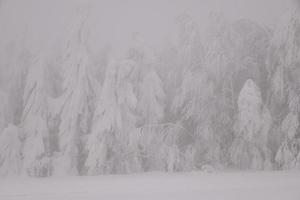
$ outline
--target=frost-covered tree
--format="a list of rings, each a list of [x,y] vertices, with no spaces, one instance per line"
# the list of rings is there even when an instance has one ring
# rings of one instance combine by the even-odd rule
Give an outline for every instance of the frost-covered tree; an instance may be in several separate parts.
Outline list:
[[[185,128],[186,136],[185,140],[191,140],[192,145],[189,145],[189,150],[193,145],[196,150],[192,150],[195,154],[195,163],[199,168],[202,165],[209,164],[219,166],[224,155],[225,151],[222,146],[223,140],[227,135],[230,125],[230,117],[227,109],[231,106],[231,102],[226,99],[232,95],[228,92],[223,92],[224,82],[220,82],[226,78],[226,73],[229,56],[229,46],[227,24],[217,21],[220,19],[216,17],[213,23],[214,27],[210,27],[208,31],[209,33],[205,41],[201,42],[196,25],[185,18],[184,22],[186,29],[185,29],[182,41],[191,41],[189,42],[181,43],[191,47],[181,48],[187,50],[178,52],[185,56],[182,65],[184,69],[181,82],[172,104],[172,108],[180,122]]]
[[[11,124],[9,124],[3,131],[0,135],[0,175],[3,176],[16,176],[20,174],[21,173],[22,163],[22,158],[21,154],[22,154],[21,148],[22,146],[21,141],[19,135],[20,131],[19,128]]]
[[[213,83],[208,80],[206,73],[202,73],[198,71],[191,71],[186,73],[179,94],[175,99],[173,103],[173,109],[181,111],[177,114],[181,117],[180,119],[181,123],[185,128],[185,132],[186,138],[193,138],[192,142],[194,147],[197,151],[197,153],[194,164],[200,165],[208,162],[212,164],[211,162],[217,162],[219,155],[217,151],[218,145],[212,141],[215,139],[211,128],[213,126],[212,117],[215,112],[212,102],[213,102]],[[207,154],[203,152],[208,152]]]
[[[269,102],[272,114],[277,121],[278,127],[281,131],[276,135],[275,135],[277,139],[276,146],[278,148],[275,159],[279,166],[286,169],[295,168],[298,152],[297,149],[299,145],[299,135],[297,131],[298,123],[298,118],[300,110],[300,78],[299,80],[300,74],[299,66],[300,60],[300,45],[299,41],[300,33],[300,17],[299,6],[294,6],[293,10],[284,16],[275,30],[273,36],[269,50],[269,54],[267,59],[270,85]]]
[[[54,164],[54,173],[59,175],[78,174],[78,170],[80,170],[80,163],[82,158],[79,154],[79,148],[81,144],[81,137],[89,131],[91,120],[94,96],[95,94],[94,88],[95,84],[94,78],[91,72],[91,67],[92,63],[88,52],[85,39],[83,33],[85,20],[81,20],[76,25],[69,39],[65,52],[62,64],[64,70],[63,93],[61,100],[59,135],[59,154]]]
[[[137,143],[138,133],[135,127],[136,117],[132,111],[136,108],[137,100],[136,95],[134,91],[132,79],[136,66],[133,61],[122,61],[120,62],[113,62],[108,66],[104,83],[100,97],[94,117],[92,130],[87,143],[86,147],[88,151],[88,156],[85,165],[87,168],[89,174],[118,173],[136,172],[140,170],[140,165],[137,156]]]
[[[235,137],[230,150],[230,158],[232,163],[237,167],[245,169],[267,169],[271,167],[271,153],[267,147],[267,143],[268,135],[272,120],[270,114],[268,110],[263,104],[260,90],[254,82],[250,79],[246,81],[246,82],[240,93],[238,101],[238,109],[239,111],[237,120],[235,126]]]
[[[205,95],[208,93],[211,88],[207,79],[206,74],[203,70],[203,50],[197,25],[195,21],[189,15],[181,15],[177,20],[179,26],[177,47],[178,67],[174,68],[174,72],[176,91],[174,96],[168,96],[172,98],[170,109],[174,119],[184,128],[182,136],[181,140],[186,141],[190,141],[194,144],[189,147],[195,147],[196,128],[201,126],[201,116],[205,115],[203,111],[207,106],[202,107],[207,99]],[[179,143],[178,146],[181,152],[184,152],[189,143],[185,142],[183,143]],[[207,84],[206,88],[203,87]]]
[[[178,170],[179,156],[179,151],[176,141],[177,143],[178,130],[181,129],[178,125],[171,123],[164,123],[167,121],[165,115],[165,96],[166,98],[165,89],[159,73],[159,62],[157,57],[152,48],[147,45],[139,35],[136,35],[134,39],[133,44],[129,51],[129,58],[135,61],[137,68],[135,72],[137,78],[134,80],[137,99],[137,105],[136,109],[137,115],[137,123],[139,140],[137,142],[139,149],[139,157],[143,170],[148,171],[154,170],[171,171]]]
[[[25,138],[23,150],[23,173],[24,173],[30,176],[46,176],[50,175],[49,149],[49,144],[47,143],[49,135],[48,124],[48,117],[49,113],[47,93],[46,92],[45,73],[45,69],[46,65],[42,58],[37,58],[29,70],[27,77],[25,89],[23,98],[24,106],[22,120],[22,126],[24,133],[24,138]]]

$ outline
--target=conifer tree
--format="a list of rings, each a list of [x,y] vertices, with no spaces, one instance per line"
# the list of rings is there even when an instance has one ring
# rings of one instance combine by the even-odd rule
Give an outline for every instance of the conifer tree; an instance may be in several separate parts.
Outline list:
[[[135,127],[136,117],[133,111],[136,107],[137,101],[133,86],[131,80],[136,66],[134,62],[130,61],[122,61],[120,62],[113,62],[108,66],[105,79],[100,98],[97,104],[97,108],[94,117],[92,130],[87,143],[88,156],[85,165],[88,169],[88,174],[119,173],[123,173],[136,172],[140,170],[140,164],[137,157],[137,145],[138,139],[137,130]]]
[[[45,69],[46,65],[40,57],[36,61],[30,69],[27,77],[23,100],[24,104],[24,107],[22,119],[22,126],[24,133],[24,138],[25,138],[23,150],[23,173],[24,173],[30,176],[46,176],[50,175],[49,149],[48,138],[49,140],[48,117],[49,112],[48,101],[48,97],[46,92],[45,77]]]
[[[87,49],[84,32],[85,18],[82,18],[75,26],[68,42],[63,60],[64,77],[63,86],[63,94],[61,98],[60,120],[59,131],[59,154],[54,166],[54,174],[63,175],[71,174],[76,175],[82,170],[80,165],[82,157],[80,154],[79,148],[82,142],[81,137],[89,132],[93,111],[93,107],[95,92],[95,80],[91,72],[91,67],[92,63]]]
[[[270,86],[270,93],[269,98],[272,114],[277,120],[277,122],[282,130],[278,132],[284,137],[276,136],[281,143],[277,144],[278,148],[275,159],[281,168],[289,169],[292,168],[296,168],[299,162],[298,154],[299,154],[298,146],[300,146],[299,139],[299,135],[297,131],[299,124],[299,120],[298,118],[300,109],[300,82],[299,78],[300,72],[299,68],[300,58],[300,45],[299,41],[300,33],[300,27],[299,2],[295,2],[295,6],[292,11],[286,14],[282,19],[275,31],[271,43],[267,60],[268,61]]]
[[[267,108],[263,104],[260,90],[254,82],[250,79],[246,81],[246,82],[240,93],[238,101],[238,118],[235,125],[235,137],[232,145],[230,151],[230,158],[233,164],[237,167],[244,169],[267,169],[271,167],[270,160],[271,162],[271,153],[267,146],[267,142],[269,130],[271,125],[272,121],[270,114]]]

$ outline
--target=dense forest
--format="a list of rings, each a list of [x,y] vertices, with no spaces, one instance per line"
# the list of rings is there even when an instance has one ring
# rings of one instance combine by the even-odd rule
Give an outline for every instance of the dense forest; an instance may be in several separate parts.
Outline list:
[[[13,42],[5,47],[5,60],[0,62],[0,174],[4,176],[26,175],[34,177],[41,177],[67,175],[90,175],[135,173],[151,171],[164,171],[168,172],[202,170],[277,170],[300,169],[300,128],[299,124],[300,104],[300,8],[296,8],[281,19],[275,27],[266,27],[249,19],[229,20],[221,13],[212,13],[209,17],[209,25],[204,31],[199,29],[197,19],[185,14],[178,16],[175,21],[178,30],[175,34],[177,39],[174,43],[168,43],[158,51],[144,42],[142,34],[137,33],[133,34],[131,43],[123,59],[116,59],[111,55],[109,46],[104,47],[98,55],[92,54],[87,44],[88,28],[85,24],[89,19],[86,11],[81,11],[68,36],[59,51],[43,54]]]

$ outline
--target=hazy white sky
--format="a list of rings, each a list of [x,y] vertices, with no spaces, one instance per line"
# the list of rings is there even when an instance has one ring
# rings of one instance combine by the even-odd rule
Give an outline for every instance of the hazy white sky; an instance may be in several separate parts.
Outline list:
[[[95,47],[99,47],[106,43],[112,43],[114,49],[124,49],[128,44],[129,39],[133,32],[140,32],[148,43],[155,46],[162,43],[168,35],[174,31],[174,21],[177,16],[182,13],[187,13],[194,17],[200,26],[205,23],[208,14],[212,11],[223,11],[228,18],[249,18],[257,21],[261,23],[271,25],[275,23],[282,14],[288,9],[290,0],[94,0],[90,0],[92,5],[89,26],[91,30],[90,41],[91,45]],[[28,40],[30,45],[37,46],[42,49],[49,49],[61,43],[66,34],[76,17],[77,9],[80,5],[84,5],[88,1],[80,0],[2,0],[3,2],[0,8],[0,26],[1,44],[12,40],[21,41]]]

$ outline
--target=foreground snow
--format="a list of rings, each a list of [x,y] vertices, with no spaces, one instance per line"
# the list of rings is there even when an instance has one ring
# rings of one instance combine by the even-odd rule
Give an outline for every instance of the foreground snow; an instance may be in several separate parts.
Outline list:
[[[201,199],[206,200],[213,199],[232,200],[236,199],[257,200],[264,200],[268,199],[277,200],[300,200],[300,172],[251,172],[243,173],[239,172],[217,173],[212,174],[196,172],[194,173],[164,174],[162,173],[149,173],[138,175],[107,176],[89,177],[77,177],[34,179],[27,178],[19,179],[4,179],[0,181],[0,200],[77,200],[81,199],[86,200],[104,200],[119,199],[140,200],[147,199],[152,200],[157,199],[168,200],[185,199],[189,200],[194,199]]]

